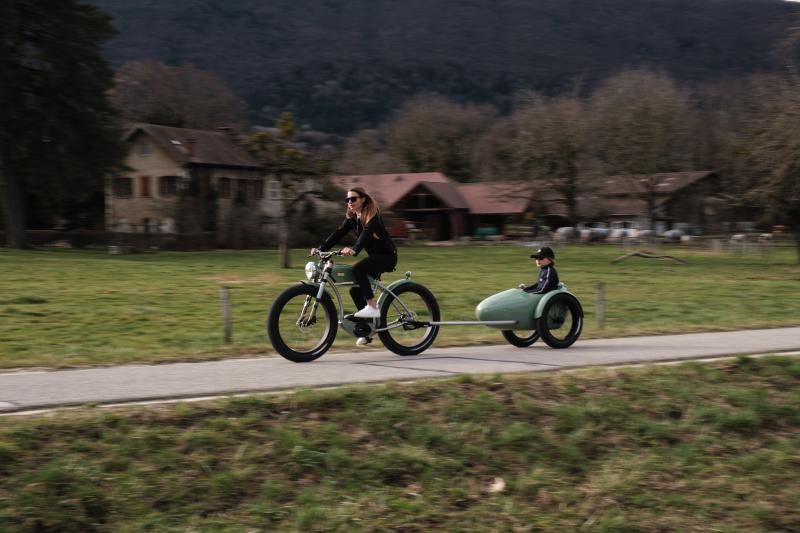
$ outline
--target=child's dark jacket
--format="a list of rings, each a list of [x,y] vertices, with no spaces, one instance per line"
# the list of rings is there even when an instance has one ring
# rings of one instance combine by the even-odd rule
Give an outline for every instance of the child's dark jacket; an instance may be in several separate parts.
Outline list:
[[[540,268],[539,277],[536,284],[529,286],[524,289],[526,292],[538,294],[544,294],[557,288],[559,283],[558,273],[552,263],[550,265]]]

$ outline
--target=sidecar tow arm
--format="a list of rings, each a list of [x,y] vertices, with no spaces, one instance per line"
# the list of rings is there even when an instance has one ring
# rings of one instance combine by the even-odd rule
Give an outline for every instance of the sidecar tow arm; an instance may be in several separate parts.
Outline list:
[[[512,326],[517,324],[519,322],[512,320],[488,321],[412,321],[403,322],[404,323],[418,328],[434,326],[475,326],[479,325],[492,326]]]

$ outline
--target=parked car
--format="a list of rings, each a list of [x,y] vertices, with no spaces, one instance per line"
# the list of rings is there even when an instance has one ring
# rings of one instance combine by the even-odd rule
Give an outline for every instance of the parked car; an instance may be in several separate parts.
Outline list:
[[[608,238],[611,241],[618,241],[637,238],[639,234],[639,229],[635,222],[629,221],[616,221],[611,223],[610,228],[610,232]]]
[[[565,226],[556,229],[554,233],[554,240],[557,242],[564,242],[572,240],[579,236],[578,232],[576,228],[571,226]]]
[[[580,230],[580,240],[583,242],[595,242],[602,241],[608,238],[610,231],[608,225],[604,223],[599,222],[597,223],[593,223]]]
[[[662,233],[661,237],[662,237],[663,242],[669,243],[672,242],[680,242],[685,233],[679,229],[671,229]]]

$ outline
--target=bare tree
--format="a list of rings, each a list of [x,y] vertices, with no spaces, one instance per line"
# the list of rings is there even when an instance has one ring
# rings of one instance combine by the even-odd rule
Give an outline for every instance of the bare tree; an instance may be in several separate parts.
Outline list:
[[[786,97],[780,96],[793,90],[786,78],[776,73],[762,73],[745,78],[701,87],[697,90],[699,109],[708,139],[705,168],[713,168],[718,172],[722,180],[717,194],[726,198],[732,216],[748,216],[761,208],[759,200],[751,193],[761,179],[763,172],[759,158],[753,156],[758,143],[757,138],[770,124],[773,118],[781,113]]]
[[[520,179],[520,171],[516,156],[517,126],[511,118],[506,117],[496,120],[474,143],[471,165],[477,177],[484,180],[515,181]]]
[[[522,175],[527,176],[533,183],[558,192],[565,202],[568,218],[573,222],[577,221],[577,198],[583,185],[579,179],[579,174],[582,164],[586,159],[587,135],[585,105],[578,98],[566,97],[550,99],[535,96],[530,102],[512,115],[515,134],[512,156]]]
[[[345,174],[375,174],[396,172],[400,173],[409,171],[407,165],[399,158],[390,153],[383,136],[379,130],[370,129],[357,132],[346,140],[344,150],[341,158],[336,165],[336,171]]]
[[[458,179],[468,179],[475,175],[471,166],[472,149],[478,137],[490,126],[496,115],[494,108],[488,106],[462,105],[451,101],[443,97],[432,95],[423,95],[410,99],[383,128],[387,146],[390,154],[402,161],[411,172],[439,171]]]
[[[245,102],[233,93],[226,83],[213,74],[192,65],[180,66],[170,66],[154,61],[137,61],[124,64],[115,75],[115,87],[109,92],[109,97],[124,119],[136,122],[144,122],[184,128],[209,129],[225,126],[239,128],[244,127],[247,108]]]
[[[800,264],[800,66],[797,59],[800,48],[800,17],[792,28],[780,51],[785,59],[787,74],[777,83],[770,84],[772,89],[760,102],[760,113],[754,114],[751,131],[753,135],[748,154],[754,168],[758,171],[756,184],[746,197],[762,206],[767,220],[773,223],[787,225],[794,238]]]
[[[268,175],[272,175],[280,183],[282,211],[279,218],[278,240],[280,261],[283,268],[291,268],[289,252],[289,237],[290,227],[288,221],[290,214],[294,212],[296,206],[311,196],[319,194],[314,188],[309,186],[309,182],[312,177],[329,172],[329,166],[323,162],[320,169],[320,162],[315,160],[311,155],[294,141],[297,131],[292,114],[285,111],[277,121],[275,134],[264,130],[251,135],[245,142],[246,147],[257,157],[264,166]]]
[[[649,222],[652,229],[656,213],[656,193],[663,180],[658,174],[692,169],[695,156],[696,141],[692,134],[695,117],[688,92],[678,87],[666,74],[641,69],[625,71],[608,79],[592,94],[589,105],[592,134],[592,152],[603,162],[607,173],[632,175],[631,189],[637,191],[647,204]]]

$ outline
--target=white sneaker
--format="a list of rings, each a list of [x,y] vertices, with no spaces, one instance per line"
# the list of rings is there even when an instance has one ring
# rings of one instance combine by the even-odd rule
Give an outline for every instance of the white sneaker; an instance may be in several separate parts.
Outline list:
[[[355,313],[353,316],[357,318],[380,318],[380,311],[375,307],[370,306],[372,305],[367,304],[364,308]]]
[[[356,345],[359,346],[364,346],[368,344],[369,342],[369,340],[367,338],[363,337],[359,337],[357,340]]]

